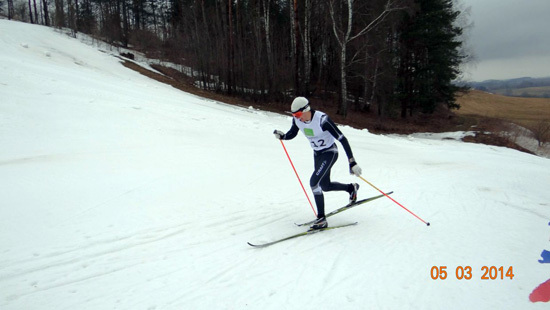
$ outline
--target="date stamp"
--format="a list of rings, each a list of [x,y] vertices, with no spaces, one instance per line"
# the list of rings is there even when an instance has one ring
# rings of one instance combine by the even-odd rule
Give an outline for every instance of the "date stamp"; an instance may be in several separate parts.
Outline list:
[[[479,273],[470,266],[457,266],[454,270],[454,275],[457,280],[471,280],[477,277],[481,280],[512,280],[514,277],[513,266],[482,266],[479,271]],[[453,272],[449,271],[447,266],[433,266],[430,271],[430,275],[433,280],[445,280],[451,276],[448,274]]]

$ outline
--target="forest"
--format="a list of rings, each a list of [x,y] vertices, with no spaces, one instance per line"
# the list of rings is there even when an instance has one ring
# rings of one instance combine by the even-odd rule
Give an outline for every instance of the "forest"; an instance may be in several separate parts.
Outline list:
[[[144,53],[149,57],[191,67],[197,87],[262,104],[270,102],[289,102],[290,98],[299,95],[331,102],[337,106],[337,113],[345,117],[356,110],[384,116],[406,118],[419,113],[431,114],[439,107],[457,110],[456,94],[466,89],[454,83],[460,76],[460,65],[469,57],[463,46],[464,19],[454,0],[141,0],[0,0],[1,15],[27,22],[68,29],[74,34],[82,32],[121,47],[128,47]]]

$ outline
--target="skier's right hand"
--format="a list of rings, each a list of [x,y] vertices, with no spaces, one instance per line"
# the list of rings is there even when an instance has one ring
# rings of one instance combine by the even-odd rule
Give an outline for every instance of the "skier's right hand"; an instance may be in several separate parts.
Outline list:
[[[275,138],[280,140],[283,139],[283,138],[285,134],[286,133],[282,133],[284,132],[278,130],[274,130],[273,135],[274,133]]]

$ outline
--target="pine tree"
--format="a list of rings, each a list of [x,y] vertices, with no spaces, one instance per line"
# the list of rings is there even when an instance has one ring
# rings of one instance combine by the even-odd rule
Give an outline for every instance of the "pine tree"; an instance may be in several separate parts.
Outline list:
[[[422,113],[433,113],[439,104],[445,104],[449,108],[460,108],[455,99],[455,94],[460,88],[452,83],[460,74],[459,66],[466,56],[460,54],[462,28],[455,26],[455,21],[460,12],[453,10],[453,0],[416,0],[417,9],[415,13],[406,15],[401,29],[400,44],[401,49],[400,56],[398,91],[398,98],[401,104],[401,117],[411,115],[419,109]]]

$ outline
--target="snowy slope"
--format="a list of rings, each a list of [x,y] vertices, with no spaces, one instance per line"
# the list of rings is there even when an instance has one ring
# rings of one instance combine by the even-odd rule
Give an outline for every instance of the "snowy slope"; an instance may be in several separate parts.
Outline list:
[[[329,219],[331,225],[359,221],[359,225],[296,239],[262,249],[250,248],[245,242],[266,242],[302,231],[292,223],[309,220],[314,216],[278,141],[273,138],[272,129],[288,130],[291,117],[230,106],[193,96],[147,78],[121,66],[118,59],[49,28],[0,20],[0,309],[324,309],[547,309],[549,304],[529,302],[530,291],[550,278],[550,266],[538,263],[542,249],[550,250],[550,190],[550,160],[508,149],[453,141],[379,135],[342,126],[366,179],[385,191],[394,190],[393,198],[432,224],[429,228],[385,197]],[[307,186],[312,167],[312,153],[304,137],[285,142],[302,180]],[[349,175],[343,151],[332,173],[333,180],[361,183],[359,199],[379,194],[362,181]],[[482,280],[482,266],[513,267],[514,278]],[[325,194],[329,211],[346,203],[345,192]],[[432,280],[431,273],[433,266],[447,266],[448,276],[446,280]],[[457,266],[471,266],[471,280],[458,280],[455,273]]]

